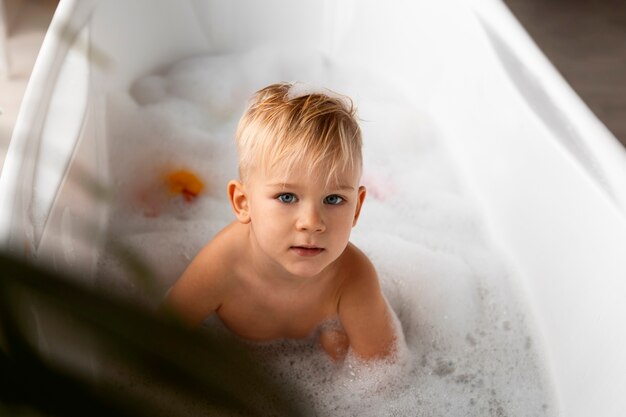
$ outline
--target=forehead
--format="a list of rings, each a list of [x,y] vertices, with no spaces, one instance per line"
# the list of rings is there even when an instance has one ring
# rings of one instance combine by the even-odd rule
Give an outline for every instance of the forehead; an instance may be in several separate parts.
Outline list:
[[[327,169],[320,168],[310,170],[302,166],[294,166],[290,168],[277,166],[269,168],[258,174],[258,179],[264,186],[301,186],[338,189],[339,188],[355,188],[360,178],[360,170],[356,168],[339,169],[332,173]]]

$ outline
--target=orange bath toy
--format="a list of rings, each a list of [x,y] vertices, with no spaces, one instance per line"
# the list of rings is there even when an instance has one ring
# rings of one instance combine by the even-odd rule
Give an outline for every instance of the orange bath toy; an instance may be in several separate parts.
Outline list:
[[[204,184],[193,172],[182,169],[169,173],[166,178],[166,181],[172,194],[182,195],[186,202],[191,202],[204,190]]]

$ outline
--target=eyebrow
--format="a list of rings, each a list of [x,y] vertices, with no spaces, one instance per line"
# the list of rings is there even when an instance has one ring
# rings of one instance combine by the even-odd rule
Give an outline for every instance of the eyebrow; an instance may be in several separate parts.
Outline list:
[[[298,188],[298,186],[294,184],[286,183],[272,183],[274,184],[269,184],[266,186],[274,188],[276,187],[287,188]],[[337,185],[339,186],[334,186],[330,187],[331,189],[338,190],[354,190],[354,187],[347,185]]]

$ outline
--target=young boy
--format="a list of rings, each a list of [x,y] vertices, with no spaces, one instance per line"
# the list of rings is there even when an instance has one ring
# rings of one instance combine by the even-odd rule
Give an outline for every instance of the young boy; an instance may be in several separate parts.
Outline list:
[[[396,340],[391,313],[382,294],[375,269],[367,257],[349,241],[351,228],[356,225],[366,193],[365,187],[359,185],[362,170],[361,135],[351,100],[329,92],[303,92],[300,84],[281,83],[268,86],[256,93],[250,106],[240,120],[236,133],[240,180],[230,180],[227,190],[237,220],[221,231],[202,249],[167,295],[166,303],[191,325],[199,325],[214,312],[230,330],[242,338],[259,341],[308,337],[319,331],[319,343],[333,360],[342,360],[350,349],[361,359],[383,359],[394,353]]]

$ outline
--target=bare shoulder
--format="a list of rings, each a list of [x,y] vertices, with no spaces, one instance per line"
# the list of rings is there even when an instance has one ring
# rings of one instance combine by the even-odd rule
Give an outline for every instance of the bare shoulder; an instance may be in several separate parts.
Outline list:
[[[215,235],[215,237],[199,252],[198,256],[209,257],[218,264],[226,268],[230,268],[237,262],[242,255],[243,249],[242,241],[244,240],[247,226],[243,225],[238,222],[232,222]]]
[[[343,260],[340,274],[342,275],[342,290],[349,290],[353,287],[361,287],[364,285],[379,287],[378,276],[375,267],[366,254],[353,244],[349,243],[343,255]]]
[[[234,272],[233,266],[237,265],[241,250],[241,245],[237,245],[242,231],[234,224],[230,224],[223,229],[209,242],[201,249],[168,293],[166,297],[165,304],[178,315],[184,321],[192,325],[198,325],[207,317],[219,308],[232,282],[232,276]]]
[[[202,281],[207,284],[225,281],[233,266],[237,264],[241,255],[241,241],[243,232],[239,223],[231,223],[215,235],[198,253],[189,265],[188,270],[197,270],[203,278]],[[180,277],[185,279],[185,273]]]

